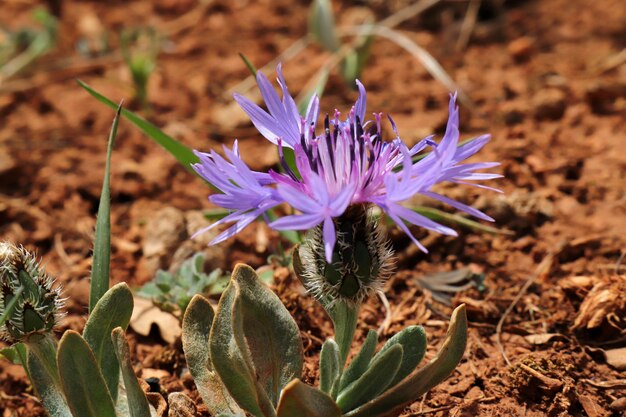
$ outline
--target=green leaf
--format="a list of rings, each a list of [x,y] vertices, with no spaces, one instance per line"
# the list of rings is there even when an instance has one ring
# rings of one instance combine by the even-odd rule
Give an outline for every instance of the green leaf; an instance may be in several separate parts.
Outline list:
[[[320,355],[320,390],[326,393],[330,393],[341,371],[340,365],[339,348],[336,342],[332,339],[327,339],[323,344]]]
[[[94,356],[86,341],[76,331],[68,330],[63,336],[59,344],[57,358],[60,377],[64,392],[73,416],[88,417],[116,417],[114,404],[106,385],[105,381]]]
[[[367,401],[369,399],[374,398],[383,391],[391,383],[400,367],[402,361],[403,349],[400,344],[395,344],[384,352],[379,356],[375,357],[368,369],[360,378],[350,385],[340,393],[337,399],[337,404],[344,413],[351,410]]]
[[[240,308],[235,308],[235,300],[238,292],[232,280],[220,299],[211,329],[209,341],[209,350],[212,363],[219,376],[231,395],[240,406],[249,413],[256,417],[262,417],[266,415],[261,408],[271,409],[272,405],[262,387],[257,387],[257,381],[254,368],[249,350],[241,350],[237,338],[243,339],[242,330],[238,329],[236,335],[234,327],[235,316],[241,316]],[[239,317],[237,321],[241,321]]]
[[[285,386],[280,399],[277,410],[278,417],[341,417],[341,412],[333,400],[326,394],[309,386],[297,379],[295,379]]]
[[[121,115],[142,131],[146,135],[164,148],[172,155],[189,171],[197,175],[190,165],[200,162],[199,160],[190,148],[187,147],[180,142],[166,134],[156,126],[128,110],[122,108]],[[112,108],[117,108],[116,104],[81,81],[77,80],[80,86],[99,101]]]
[[[22,365],[22,363],[18,353],[14,346],[10,346],[5,348],[0,349],[0,355],[14,364],[18,365]]]
[[[120,365],[128,402],[129,412],[130,417],[150,417],[150,407],[147,398],[138,381],[133,369],[130,357],[130,350],[124,334],[124,330],[120,327],[116,327],[113,331],[111,336],[116,356]]]
[[[309,32],[324,48],[330,52],[338,52],[340,45],[340,43],[336,33],[334,17],[332,8],[332,4],[330,0],[314,0],[311,5],[309,16]]]
[[[419,364],[425,355],[427,344],[426,334],[422,326],[409,326],[398,333],[388,340],[376,356],[374,360],[396,344],[403,346],[403,355],[400,367],[395,377],[389,385],[392,386],[399,382],[412,372]]]
[[[461,360],[466,347],[467,335],[467,321],[464,304],[453,311],[448,330],[442,346],[437,355],[426,365],[422,368],[413,372],[399,383],[376,398],[345,414],[346,417],[375,417],[389,415],[418,399],[425,393],[448,377],[453,371]]]
[[[184,354],[191,374],[204,403],[212,415],[218,415],[222,414],[243,416],[243,412],[227,391],[218,374],[214,371],[209,352],[209,336],[214,317],[214,312],[209,302],[203,296],[195,295],[185,311],[182,324],[182,341]]]
[[[133,306],[133,299],[132,292],[125,283],[119,283],[106,292],[93,309],[88,319],[83,332],[84,339],[89,345],[96,359],[99,368],[102,372],[112,398],[115,402],[118,394],[119,374],[119,365],[111,338],[111,333],[116,327],[127,328],[132,314]]]
[[[115,115],[109,137],[108,144],[104,177],[96,222],[92,266],[89,307],[91,312],[98,301],[109,288],[110,252],[111,247],[110,224],[110,173],[111,155],[115,140],[121,108],[120,104]]]
[[[34,389],[40,398],[47,413],[52,417],[73,417],[64,397],[58,376],[50,374],[50,368],[45,365],[36,354],[29,350],[27,362],[29,371],[29,376]]]
[[[366,371],[375,352],[378,339],[378,333],[374,330],[370,330],[367,335],[366,339],[357,355],[353,358],[341,377],[339,385],[339,390],[341,391],[346,387],[359,378]]]
[[[303,350],[299,330],[293,318],[277,296],[268,288],[261,283],[255,271],[247,265],[238,265],[233,272],[231,281],[237,290],[236,304],[241,308],[241,328],[237,328],[239,323],[232,322],[236,332],[242,330],[245,337],[245,345],[240,345],[240,349],[249,349],[257,378],[261,381],[273,404],[277,404],[281,391],[290,381],[301,376],[303,365]],[[236,338],[240,343],[244,339]]]

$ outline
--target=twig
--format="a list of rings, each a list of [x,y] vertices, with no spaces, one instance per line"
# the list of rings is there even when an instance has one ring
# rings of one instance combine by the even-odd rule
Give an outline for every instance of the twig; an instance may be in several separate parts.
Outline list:
[[[478,14],[481,4],[482,0],[470,0],[466,14],[462,24],[460,32],[459,37],[456,44],[456,50],[461,51],[466,48],[471,36],[475,26]]]
[[[619,273],[621,266],[623,260],[626,255],[626,250],[624,250],[621,254],[617,261],[615,265],[615,271],[616,275],[619,275]]]
[[[442,0],[421,0],[400,10],[384,19],[377,24],[386,27],[392,28],[409,19],[421,13],[440,2]]]
[[[527,365],[522,363],[518,365],[520,368],[533,376],[538,379],[550,389],[555,389],[553,390],[559,389],[563,387],[563,382],[554,378],[549,377],[543,374]]]
[[[552,264],[556,253],[558,253],[564,245],[564,243],[560,243],[556,251],[550,252],[542,261],[538,266],[534,273],[530,275],[525,283],[522,287],[517,295],[502,315],[496,327],[496,345],[508,366],[512,365],[506,354],[503,346],[501,340],[502,327],[506,318],[525,294],[529,288],[535,281],[540,276],[547,273]]]
[[[390,304],[384,292],[378,290],[378,295],[385,309],[385,318],[383,322],[378,329],[378,334],[382,334],[386,332],[391,324],[392,320],[392,316],[393,316]]]

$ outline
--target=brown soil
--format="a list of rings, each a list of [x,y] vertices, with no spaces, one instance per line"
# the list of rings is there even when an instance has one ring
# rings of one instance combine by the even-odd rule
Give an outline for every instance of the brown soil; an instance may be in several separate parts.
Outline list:
[[[626,346],[626,316],[624,284],[614,266],[626,245],[626,64],[618,59],[626,47],[626,8],[621,0],[553,0],[541,1],[483,2],[467,49],[454,50],[467,4],[447,1],[399,26],[402,31],[432,53],[476,104],[472,110],[463,107],[461,127],[465,138],[490,131],[494,138],[479,159],[501,161],[503,195],[451,186],[445,192],[487,211],[509,235],[491,235],[463,229],[457,239],[420,233],[431,254],[420,254],[402,234],[392,234],[400,269],[385,288],[393,310],[385,338],[409,324],[423,324],[431,340],[429,354],[433,354],[443,335],[451,309],[435,302],[415,281],[425,274],[469,266],[485,273],[485,292],[471,290],[458,294],[453,301],[468,304],[470,328],[466,358],[450,378],[408,409],[405,415],[460,416],[619,416],[623,412],[625,375],[606,362],[603,351]],[[29,71],[0,83],[0,239],[22,243],[41,254],[48,270],[64,286],[70,312],[62,327],[80,329],[85,321],[93,230],[103,173],[106,140],[113,113],[91,98],[73,80],[78,77],[115,100],[132,96],[130,78],[118,52],[91,59],[77,54],[77,42],[88,40],[96,50],[100,34],[107,33],[115,51],[121,29],[141,24],[153,25],[168,39],[149,87],[150,109],[142,114],[190,147],[207,150],[239,138],[244,158],[257,170],[276,164],[275,153],[233,106],[228,90],[249,75],[237,52],[243,52],[253,63],[265,64],[306,33],[307,3],[284,0],[206,2],[159,0],[128,2],[48,2],[63,3],[58,45]],[[170,267],[172,251],[186,242],[186,228],[195,226],[193,210],[208,208],[207,187],[128,123],[122,121],[112,161],[112,279],[136,286],[149,280],[157,267]],[[409,143],[445,127],[447,90],[395,44],[377,40],[362,79],[368,89],[369,109],[391,113]],[[163,392],[184,391],[197,398],[178,345],[167,345],[155,333],[145,338],[129,331],[138,370],[143,377],[158,376]],[[321,340],[332,332],[328,319],[284,268],[275,273],[276,289],[300,324],[307,353],[306,380],[313,383]],[[213,264],[228,269],[243,261],[259,268],[276,248],[278,235],[259,223],[210,252]],[[38,416],[44,414],[19,367],[0,361],[0,410],[3,416]],[[328,55],[313,47],[283,65],[292,91],[298,91]],[[34,1],[4,0],[0,23],[12,29],[30,24]],[[347,109],[356,94],[332,74],[321,107]],[[364,309],[359,334],[384,322],[384,308],[375,298]],[[351,20],[360,11],[353,1],[335,3],[340,23]],[[380,20],[409,2],[375,2],[370,5]],[[161,233],[148,233],[150,221],[162,223]],[[497,323],[507,313],[499,333]],[[166,241],[175,232],[182,238]]]

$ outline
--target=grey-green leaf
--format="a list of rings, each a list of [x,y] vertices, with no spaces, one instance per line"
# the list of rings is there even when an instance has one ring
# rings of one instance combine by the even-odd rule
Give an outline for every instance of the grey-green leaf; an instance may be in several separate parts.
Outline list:
[[[150,409],[148,401],[145,394],[140,385],[134,372],[130,356],[130,350],[122,329],[123,328],[117,327],[113,331],[111,336],[115,352],[122,371],[122,376],[126,392],[130,417],[150,417]]]
[[[27,360],[30,378],[34,389],[40,398],[47,413],[52,417],[73,417],[63,395],[62,388],[56,380],[57,376],[50,375],[50,369],[44,365],[37,355],[29,350]]]
[[[90,347],[102,372],[108,388],[114,401],[117,399],[119,380],[119,365],[111,338],[111,333],[117,326],[125,330],[129,323],[133,309],[133,299],[132,292],[125,283],[119,283],[108,290],[95,306],[88,319],[83,332],[84,338]]]
[[[238,265],[232,273],[232,282],[237,290],[236,303],[240,305],[242,314],[241,318],[242,329],[245,336],[245,346],[239,345],[240,349],[249,348],[256,375],[275,406],[278,402],[281,390],[292,380],[301,376],[303,364],[303,350],[299,330],[293,318],[277,296],[261,282],[253,269],[245,265]],[[239,330],[234,323],[235,331]]]
[[[242,334],[236,335],[233,324],[234,315],[241,315],[240,309],[235,309],[235,301],[237,290],[232,280],[224,292],[219,302],[211,330],[209,341],[209,348],[211,360],[222,381],[237,404],[249,413],[257,417],[265,417],[260,403],[263,402],[266,408],[269,401],[265,392],[259,394],[265,398],[259,398],[256,377],[249,350],[240,350],[236,337],[244,338]]]
[[[351,361],[341,377],[339,385],[339,392],[355,381],[366,371],[375,352],[378,339],[378,333],[374,330],[370,330],[360,350],[357,354]]]
[[[353,409],[364,403],[369,399],[374,398],[384,390],[394,378],[400,366],[402,360],[403,350],[401,345],[396,344],[372,361],[371,365],[363,375],[340,393],[337,399],[337,404],[344,413]]]
[[[451,374],[461,360],[466,347],[467,335],[467,321],[464,304],[453,311],[446,337],[438,354],[424,367],[415,371],[397,384],[378,397],[347,413],[345,417],[375,417],[391,415],[397,410],[416,400],[433,387],[440,383]]]
[[[332,4],[330,0],[314,0],[311,5],[309,19],[309,33],[326,49],[330,52],[335,52],[339,49],[340,43],[336,33],[334,17],[332,8]]]
[[[116,417],[115,408],[104,379],[94,356],[86,341],[75,331],[67,330],[59,343],[57,358],[61,382],[66,399],[74,417]]]
[[[189,369],[202,399],[212,415],[238,415],[243,416],[243,412],[230,395],[218,375],[213,369],[209,352],[209,336],[214,317],[214,311],[207,299],[197,294],[191,300],[184,314],[182,326],[182,337],[183,349]]]
[[[328,395],[305,384],[296,378],[286,386],[283,391],[278,406],[277,411],[278,417],[341,417],[341,412],[333,400]]]
[[[398,333],[389,339],[376,356],[374,360],[380,355],[393,346],[399,343],[403,348],[403,356],[401,364],[396,376],[392,381],[389,386],[393,386],[415,370],[425,355],[427,344],[426,334],[422,326],[409,326]]]
[[[110,256],[111,241],[110,230],[110,172],[111,156],[116,136],[120,112],[122,108],[120,104],[115,115],[109,136],[107,149],[105,171],[96,222],[92,263],[90,290],[89,307],[91,312],[98,301],[109,288]]]
[[[320,355],[320,390],[326,393],[330,393],[332,388],[336,381],[341,371],[340,364],[340,359],[339,348],[336,342],[332,339],[327,339],[323,344]]]

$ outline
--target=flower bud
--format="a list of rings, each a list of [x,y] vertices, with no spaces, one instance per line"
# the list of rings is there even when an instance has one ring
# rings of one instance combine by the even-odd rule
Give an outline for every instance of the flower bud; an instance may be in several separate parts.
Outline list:
[[[296,255],[298,259],[294,259],[294,269],[308,291],[326,306],[332,306],[338,299],[356,304],[362,303],[371,293],[380,289],[393,270],[393,253],[384,233],[379,227],[366,205],[351,205],[344,214],[334,220],[337,233],[337,242],[334,249],[331,263],[326,262],[323,234],[321,225],[311,230],[304,240]]]
[[[60,297],[60,288],[53,288],[54,280],[46,274],[37,261],[35,256],[22,247],[18,247],[11,243],[5,242],[0,242],[0,316],[10,309],[5,321],[0,327],[0,338],[10,343],[21,341],[27,341],[30,337],[47,333],[52,330],[60,318],[63,301]]]

